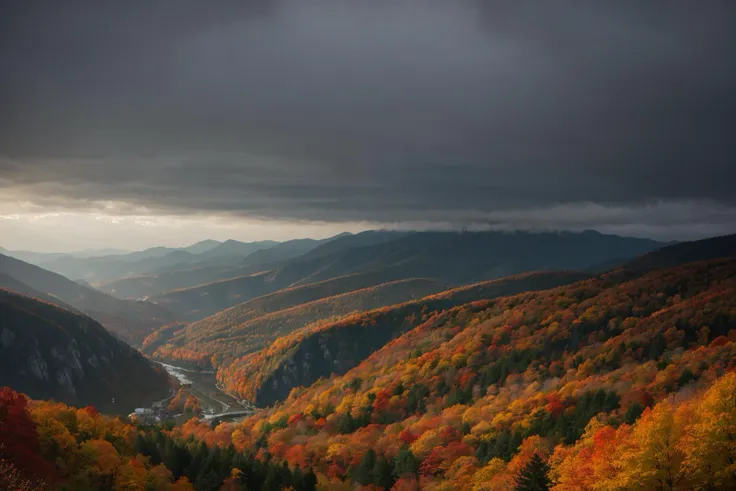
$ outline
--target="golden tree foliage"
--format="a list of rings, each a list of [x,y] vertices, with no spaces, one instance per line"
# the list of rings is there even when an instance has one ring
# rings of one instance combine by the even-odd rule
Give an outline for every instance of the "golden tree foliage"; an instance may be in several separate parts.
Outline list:
[[[536,454],[549,459],[557,489],[567,490],[728,488],[733,470],[729,452],[734,423],[726,417],[729,399],[711,393],[702,400],[693,396],[736,367],[736,259],[695,263],[638,276],[616,271],[571,285],[417,314],[419,325],[392,341],[347,372],[292,391],[287,401],[259,412],[236,425],[222,425],[215,431],[195,420],[174,431],[224,448],[232,442],[237,448],[303,468],[307,464],[332,481],[350,481],[369,448],[388,462],[399,487],[478,489],[510,489],[516,474]],[[395,466],[397,457],[409,451],[416,461],[411,472]],[[269,350],[286,353],[292,346],[290,339],[280,339]]]
[[[605,425],[595,420],[591,422],[582,438],[571,447],[557,446],[551,460],[551,474],[555,491],[616,490],[718,490],[736,489],[736,384],[736,373],[730,372],[718,380],[704,393],[678,404],[665,400],[646,411],[633,426],[622,425],[617,428]]]

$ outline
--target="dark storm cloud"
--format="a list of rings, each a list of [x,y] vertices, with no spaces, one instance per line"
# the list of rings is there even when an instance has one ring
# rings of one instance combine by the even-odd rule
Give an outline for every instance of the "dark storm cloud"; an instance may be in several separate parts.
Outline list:
[[[540,214],[549,227],[586,220],[592,226],[624,220],[623,226],[666,226],[668,218],[646,212],[653,203],[697,203],[684,212],[680,204],[664,206],[682,223],[733,220],[736,145],[733,137],[736,121],[736,5],[732,2],[591,2],[393,1],[262,1],[216,2],[46,2],[3,2],[0,17],[0,185],[23,190],[48,205],[87,206],[90,200],[113,200],[180,213],[199,211],[314,220],[428,221],[458,223],[518,219],[520,225]],[[633,211],[612,216],[608,209]]]

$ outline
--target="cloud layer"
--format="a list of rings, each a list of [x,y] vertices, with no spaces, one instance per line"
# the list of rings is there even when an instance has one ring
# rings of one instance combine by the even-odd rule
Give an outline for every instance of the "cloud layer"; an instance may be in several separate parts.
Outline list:
[[[266,219],[392,224],[429,223],[462,226],[491,223],[559,227],[585,223],[591,227],[616,226],[646,234],[695,236],[734,230],[736,138],[736,5],[731,2],[556,2],[532,7],[523,2],[460,1],[231,1],[212,5],[187,0],[111,5],[100,2],[3,3],[0,12],[0,187],[5,203],[30,203],[45,210],[104,210],[112,202],[118,212],[178,215],[205,214]]]

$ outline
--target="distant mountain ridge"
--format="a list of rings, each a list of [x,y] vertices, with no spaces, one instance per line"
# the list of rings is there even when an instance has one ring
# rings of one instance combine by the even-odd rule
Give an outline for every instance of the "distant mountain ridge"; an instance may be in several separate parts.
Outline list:
[[[12,291],[16,293],[42,300],[48,303],[54,304],[67,310],[74,312],[81,312],[70,305],[62,301],[53,295],[43,292],[31,287],[11,276],[0,272],[0,288]]]
[[[673,266],[688,262],[705,260],[717,258],[736,256],[736,234],[727,235],[688,242],[682,242],[666,246],[629,261],[623,267],[630,270],[641,271]]]
[[[83,279],[93,283],[158,271],[167,268],[177,267],[178,269],[189,268],[196,264],[223,265],[232,266],[237,263],[239,258],[261,249],[272,247],[278,243],[273,241],[245,242],[230,240],[224,242],[205,240],[183,248],[155,247],[120,255],[111,255],[81,258],[67,255],[61,255],[37,263],[38,265],[73,279]]]
[[[68,305],[94,318],[117,336],[133,344],[138,344],[154,329],[175,319],[171,313],[159,306],[146,302],[138,302],[118,299],[107,294],[79,284],[60,275],[31,264],[0,254],[0,274],[4,274],[30,289],[43,293],[43,299],[64,305]],[[35,294],[30,290],[24,290],[24,293]]]
[[[217,240],[210,239],[206,239],[185,247],[179,249],[188,252],[192,254],[200,254],[208,251],[213,249],[223,243]]]
[[[172,291],[196,287],[224,280],[239,278],[279,267],[284,262],[302,255],[324,244],[352,234],[341,234],[337,236],[319,240],[309,239],[299,239],[283,242],[267,248],[257,250],[241,258],[226,256],[231,261],[215,261],[194,263],[185,267],[166,267],[137,276],[115,280],[98,285],[100,289],[121,298],[138,298],[159,295]]]
[[[661,244],[653,240],[629,238],[592,232],[457,232],[418,232],[400,236],[396,239],[369,246],[348,248],[338,254],[328,256],[331,260],[299,281],[305,283],[357,272],[389,268],[399,277],[431,277],[458,284],[497,278],[529,271],[566,269],[579,270],[612,257],[634,257],[658,248]],[[309,253],[313,256],[320,252],[319,248]]]
[[[335,239],[312,249],[307,253],[279,263],[262,265],[272,268],[254,275],[246,275],[155,295],[150,300],[181,314],[183,320],[197,320],[250,299],[283,289],[320,282],[351,275],[368,275],[376,285],[408,278],[428,278],[450,286],[455,286],[533,271],[554,270],[583,270],[591,265],[615,257],[634,257],[659,247],[659,242],[588,232],[581,233],[473,232],[413,232],[371,231]],[[346,293],[350,290],[341,290],[332,294]]]
[[[219,244],[215,247],[202,253],[202,258],[211,258],[218,257],[222,258],[235,257],[245,257],[252,253],[262,249],[267,249],[280,243],[274,241],[242,242],[230,239]]]

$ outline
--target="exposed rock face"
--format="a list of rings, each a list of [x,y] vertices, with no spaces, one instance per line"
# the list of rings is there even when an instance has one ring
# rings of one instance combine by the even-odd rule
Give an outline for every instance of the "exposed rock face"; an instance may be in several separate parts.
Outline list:
[[[36,350],[28,357],[27,365],[31,373],[36,377],[43,380],[48,380],[48,369],[47,364],[40,351]]]
[[[72,376],[69,368],[64,368],[57,371],[56,375],[56,379],[60,386],[66,391],[73,395],[76,395],[76,389],[74,385]]]
[[[0,290],[0,386],[7,385],[32,397],[41,399],[50,398],[77,405],[92,404],[105,411],[125,414],[135,407],[144,405],[165,396],[168,391],[168,378],[164,371],[153,366],[137,351],[113,336],[94,320],[82,314],[71,312],[50,304],[5,290]]]
[[[8,348],[12,347],[15,340],[15,334],[11,330],[7,328],[3,328],[0,332],[0,347],[4,347]]]

